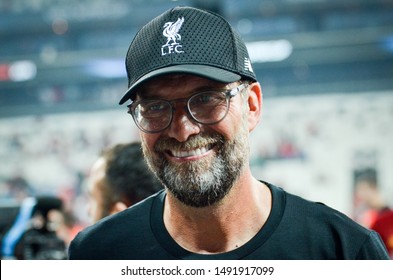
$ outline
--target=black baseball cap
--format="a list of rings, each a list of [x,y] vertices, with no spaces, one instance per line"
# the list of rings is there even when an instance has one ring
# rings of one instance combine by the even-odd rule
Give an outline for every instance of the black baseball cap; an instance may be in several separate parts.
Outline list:
[[[125,62],[128,79],[128,89],[119,102],[121,104],[133,98],[136,88],[146,81],[156,76],[173,73],[186,73],[196,75],[224,83],[229,83],[244,79],[256,81],[246,46],[240,36],[223,17],[210,11],[189,7],[176,7],[158,16],[139,30],[128,49]]]

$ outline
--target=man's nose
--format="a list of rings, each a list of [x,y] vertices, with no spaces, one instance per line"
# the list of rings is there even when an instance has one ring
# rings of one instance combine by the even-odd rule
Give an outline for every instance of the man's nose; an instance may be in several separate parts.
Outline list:
[[[189,114],[186,107],[185,108],[181,106],[177,106],[173,113],[173,118],[171,123],[168,129],[168,136],[173,138],[179,141],[179,142],[183,142],[187,140],[191,136],[200,133],[200,124],[196,123]]]

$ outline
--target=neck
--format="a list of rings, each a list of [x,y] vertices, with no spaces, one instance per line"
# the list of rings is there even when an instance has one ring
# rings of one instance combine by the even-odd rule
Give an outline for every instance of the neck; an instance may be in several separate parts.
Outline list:
[[[169,193],[166,198],[164,212],[164,223],[169,233],[179,245],[188,250],[197,253],[208,254],[221,253],[233,250],[247,243],[259,231],[266,221],[271,209],[271,196],[269,188],[256,180],[251,175],[247,177],[239,179],[226,197],[220,202],[215,205],[201,208],[188,207],[180,202]]]

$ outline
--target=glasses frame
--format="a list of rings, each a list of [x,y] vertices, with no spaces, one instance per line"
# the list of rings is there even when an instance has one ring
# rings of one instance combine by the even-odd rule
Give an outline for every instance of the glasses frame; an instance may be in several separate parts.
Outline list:
[[[186,98],[182,98],[170,100],[162,99],[143,99],[136,101],[132,102],[131,104],[127,105],[128,109],[127,113],[131,114],[132,118],[139,129],[144,132],[152,134],[161,132],[168,128],[171,124],[173,120],[174,112],[176,110],[174,104],[180,102],[186,102],[186,106],[184,108],[185,111],[192,120],[197,123],[204,125],[213,125],[218,123],[222,121],[227,115],[229,111],[230,107],[230,99],[237,95],[240,92],[247,88],[248,88],[249,84],[245,83],[241,83],[241,84],[234,88],[227,91],[215,90],[209,90],[198,92]],[[215,92],[224,94],[226,99],[226,111],[222,118],[216,121],[212,122],[202,122],[196,119],[191,112],[190,107],[190,101],[194,96],[205,93],[207,92]],[[140,125],[135,114],[135,110],[137,106],[141,103],[147,101],[163,101],[170,104],[169,105],[171,109],[170,112],[170,118],[167,125],[162,128],[158,130],[151,131],[147,130]]]

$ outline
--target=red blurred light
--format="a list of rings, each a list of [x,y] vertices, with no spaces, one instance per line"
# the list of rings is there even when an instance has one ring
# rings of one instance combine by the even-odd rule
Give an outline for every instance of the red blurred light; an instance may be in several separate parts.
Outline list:
[[[10,80],[9,73],[9,67],[11,67],[7,64],[0,64],[0,81],[6,81]]]

